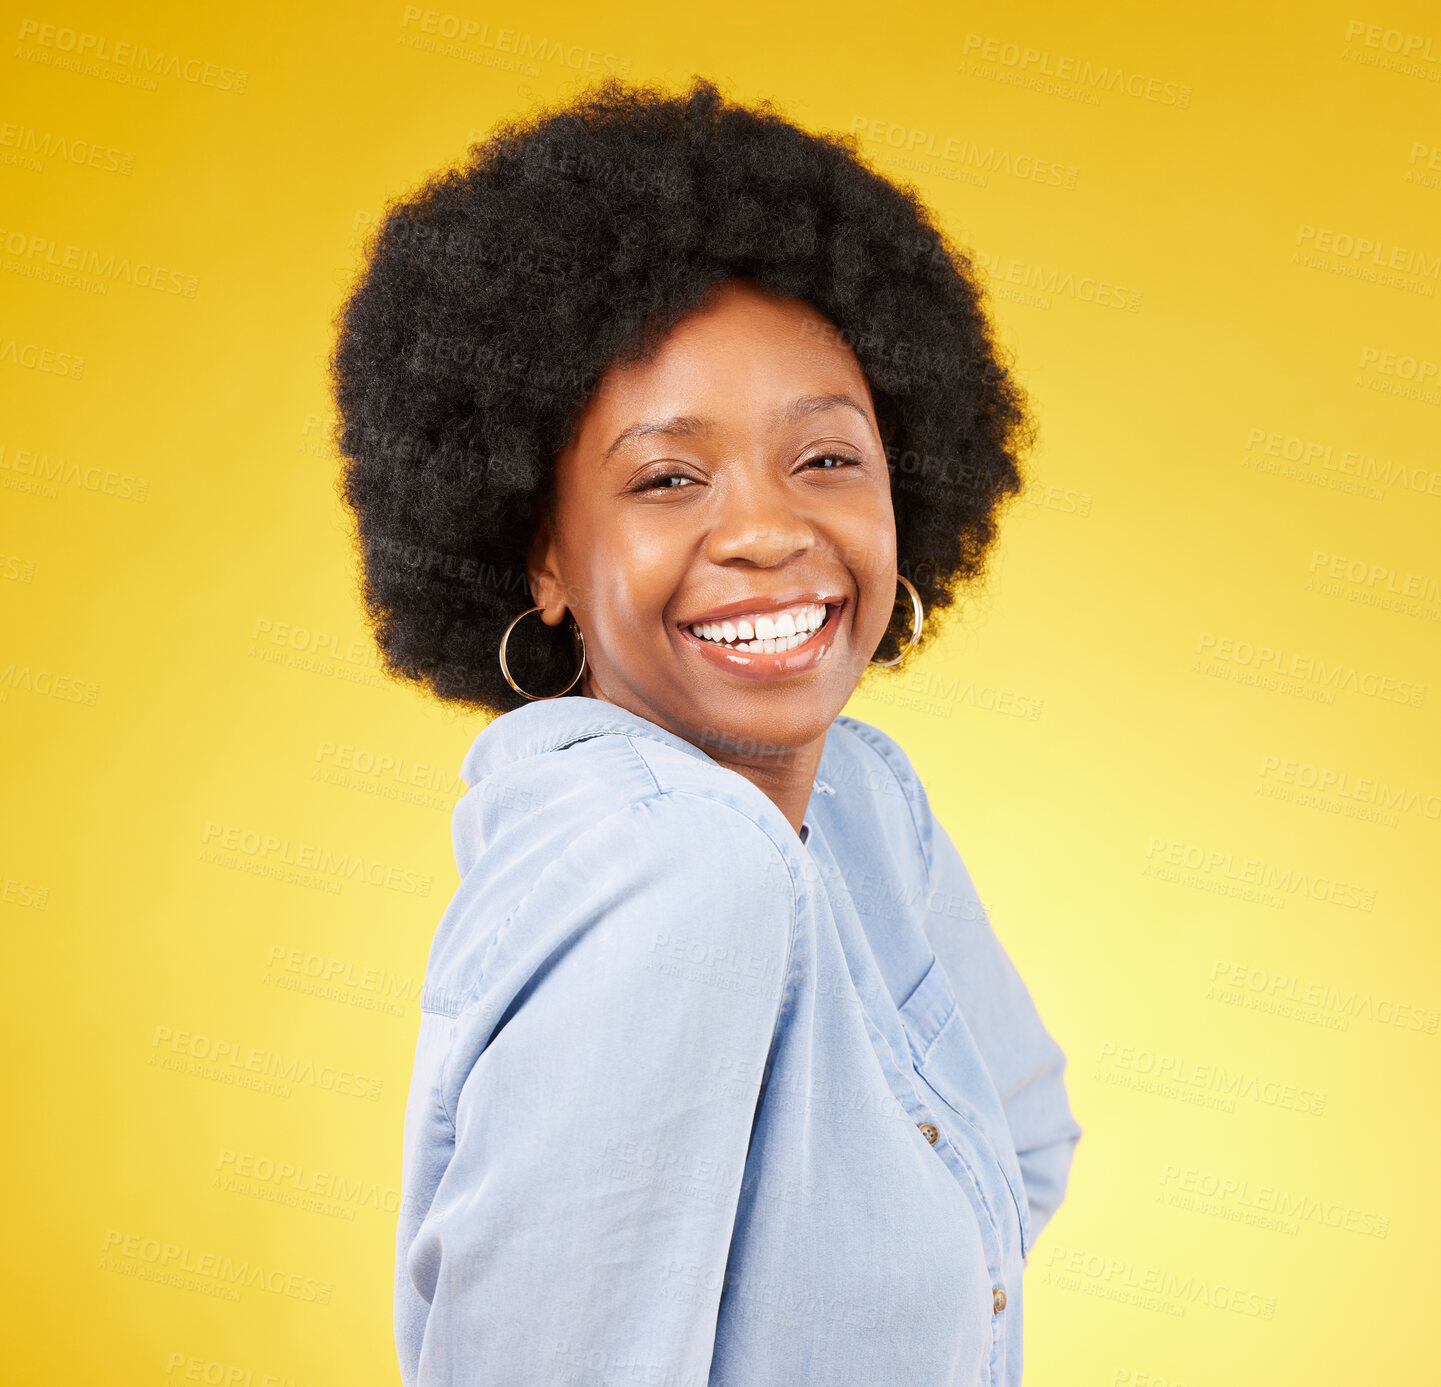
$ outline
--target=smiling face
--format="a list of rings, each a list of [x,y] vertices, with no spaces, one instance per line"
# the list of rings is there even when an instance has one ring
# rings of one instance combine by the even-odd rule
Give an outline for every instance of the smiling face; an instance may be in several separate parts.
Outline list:
[[[557,458],[552,516],[539,527],[529,554],[530,586],[547,624],[559,624],[569,607],[585,639],[587,677],[576,690],[615,703],[681,736],[724,764],[771,770],[815,764],[825,732],[847,702],[886,630],[896,596],[896,538],[887,462],[868,385],[855,357],[817,310],[798,300],[773,296],[741,280],[728,280],[706,304],[674,327],[651,359],[609,369],[585,409],[571,443]]]

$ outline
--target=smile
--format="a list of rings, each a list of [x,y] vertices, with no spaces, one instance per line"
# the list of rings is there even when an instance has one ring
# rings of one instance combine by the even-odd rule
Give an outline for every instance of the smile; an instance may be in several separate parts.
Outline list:
[[[742,617],[731,620],[693,624],[688,628],[692,634],[713,643],[754,653],[775,653],[799,647],[826,623],[829,609],[822,602],[783,610],[774,613],[753,615],[753,619]]]
[[[686,643],[708,661],[741,676],[764,678],[799,673],[815,666],[831,646],[838,624],[835,618],[844,605],[844,600],[831,604],[816,602],[799,603],[773,610],[747,613],[718,620],[685,624],[680,627]]]

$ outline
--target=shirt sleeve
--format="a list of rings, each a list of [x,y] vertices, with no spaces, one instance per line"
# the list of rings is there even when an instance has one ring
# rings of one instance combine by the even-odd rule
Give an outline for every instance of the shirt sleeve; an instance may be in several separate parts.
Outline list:
[[[427,1209],[412,1207],[413,1236],[402,1250],[397,1292],[411,1298],[418,1328],[399,1348],[406,1387],[485,1383],[490,1387],[708,1380],[716,1320],[760,1087],[770,1062],[795,932],[796,892],[785,856],[761,825],[718,799],[672,790],[633,803],[584,832],[552,859],[480,955],[476,993],[434,1042],[436,1079],[422,1099],[429,1115],[407,1118],[407,1144],[430,1122],[451,1144]]]
[[[922,800],[929,822],[930,885],[925,926],[928,938],[954,990],[970,1031],[989,1069],[1003,1106],[1017,1155],[1028,1203],[1032,1244],[1064,1200],[1074,1153],[1082,1132],[1071,1111],[1064,1080],[1066,1055],[1046,1028],[1024,982],[991,925],[968,871],[947,830]]]

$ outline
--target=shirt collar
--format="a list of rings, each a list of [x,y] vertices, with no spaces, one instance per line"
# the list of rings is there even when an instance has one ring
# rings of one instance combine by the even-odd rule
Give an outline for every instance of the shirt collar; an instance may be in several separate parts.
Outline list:
[[[712,764],[720,764],[694,744],[644,717],[606,701],[585,696],[570,695],[530,702],[496,717],[479,733],[463,762],[459,777],[469,788],[511,762],[557,750],[586,738],[611,733],[649,738]],[[799,836],[803,843],[809,839],[812,815],[809,807]],[[828,734],[821,764],[831,743]],[[813,788],[812,803],[818,790]]]

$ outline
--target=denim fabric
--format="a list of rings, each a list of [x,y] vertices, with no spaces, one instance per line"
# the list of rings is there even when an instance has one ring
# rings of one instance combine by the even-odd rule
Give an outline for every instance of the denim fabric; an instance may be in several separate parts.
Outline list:
[[[660,1387],[954,1387],[1022,1382],[1022,1271],[1034,1239],[1062,1201],[1078,1138],[1062,1077],[1066,1062],[987,919],[966,869],[899,744],[871,725],[843,715],[831,726],[800,836],[756,786],[671,732],[604,701],[572,696],[529,704],[491,722],[466,755],[452,835],[461,880],[430,950],[405,1132],[394,1315],[405,1387],[656,1384]]]

